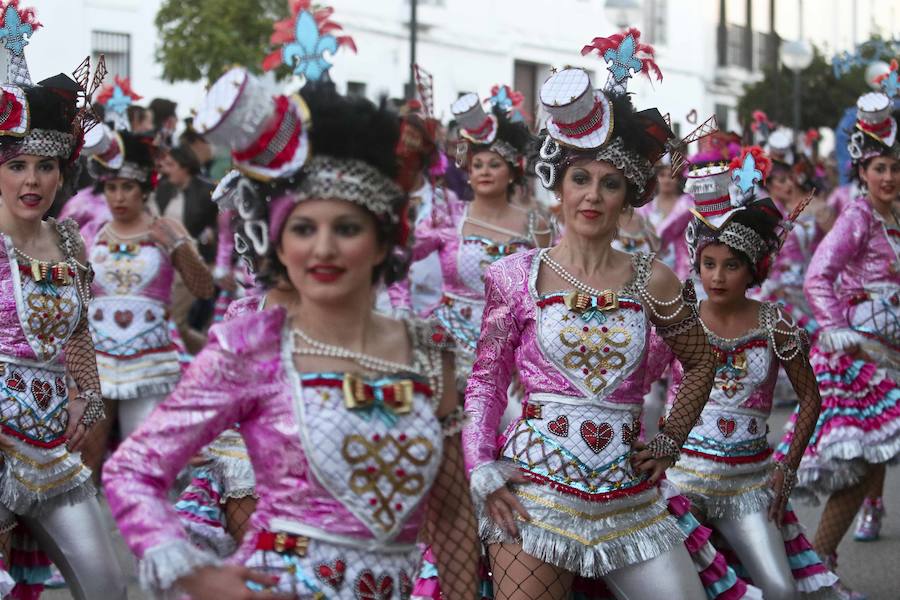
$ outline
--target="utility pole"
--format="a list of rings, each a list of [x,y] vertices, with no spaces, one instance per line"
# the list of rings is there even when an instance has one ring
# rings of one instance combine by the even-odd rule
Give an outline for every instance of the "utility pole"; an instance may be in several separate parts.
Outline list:
[[[416,94],[415,77],[415,65],[417,61],[417,0],[410,0],[410,53],[409,80],[407,85],[406,96],[406,100],[414,99]]]

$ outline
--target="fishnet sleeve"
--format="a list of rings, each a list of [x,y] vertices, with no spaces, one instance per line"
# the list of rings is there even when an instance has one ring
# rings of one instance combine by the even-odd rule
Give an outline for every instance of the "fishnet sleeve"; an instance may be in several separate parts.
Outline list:
[[[82,307],[79,321],[66,345],[65,352],[65,363],[67,372],[74,380],[79,393],[95,392],[99,396],[101,389],[97,366],[95,349],[88,325],[88,309],[91,299],[90,289],[93,278],[93,271],[86,259],[86,251],[84,242],[71,219],[60,223],[59,231],[63,242],[63,249],[65,254],[74,258],[83,268],[77,268],[76,281],[72,284],[78,286]]]
[[[459,410],[459,398],[456,392],[452,355],[448,352],[443,352],[444,396],[437,413],[445,426],[444,454],[441,466],[432,488],[426,508],[424,538],[431,545],[439,575],[441,589],[445,598],[475,598],[478,588],[478,569],[480,552],[475,515],[464,465],[460,429],[457,425]]]
[[[174,267],[181,275],[187,289],[197,298],[206,299],[212,298],[215,293],[215,289],[212,276],[208,268],[194,247],[193,243],[183,243],[172,252],[171,259]]]
[[[681,285],[672,271],[656,262],[649,286],[645,298],[649,301],[651,316],[659,335],[672,351],[683,367],[683,378],[661,432],[673,440],[679,448],[683,445],[707,401],[714,381],[716,364],[714,354],[704,330],[699,320],[696,305],[696,294],[691,280]],[[680,284],[681,294],[675,292]],[[672,299],[660,301],[656,297]]]
[[[808,336],[805,330],[797,326],[792,319],[781,310],[772,306],[775,313],[774,325],[771,329],[771,341],[776,354],[787,375],[798,398],[798,407],[791,441],[783,462],[795,472],[798,468],[805,450],[814,430],[821,411],[821,399],[814,371],[809,361],[809,352],[810,346]]]

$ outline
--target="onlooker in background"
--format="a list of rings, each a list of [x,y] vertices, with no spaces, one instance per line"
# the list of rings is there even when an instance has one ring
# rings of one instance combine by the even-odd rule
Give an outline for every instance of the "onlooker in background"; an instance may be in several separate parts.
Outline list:
[[[131,105],[127,109],[126,113],[132,132],[136,134],[148,133],[154,131],[153,117],[153,113],[148,109],[144,107],[135,105]]]
[[[210,198],[214,185],[201,176],[201,164],[197,157],[188,146],[179,146],[169,150],[159,162],[160,173],[163,177],[156,191],[155,202],[160,215],[171,218],[183,224],[189,233],[198,243],[198,249],[206,264],[212,264],[216,249],[217,208]],[[192,353],[198,351],[205,341],[204,330],[212,317],[213,303],[209,301],[195,300],[179,279],[173,289],[172,304],[172,317],[178,327],[188,349]]]
[[[177,119],[176,112],[177,104],[170,100],[162,98],[156,98],[150,102],[149,108],[152,113],[153,129],[157,134],[158,138],[158,143],[161,148],[168,148],[173,146],[173,138],[175,130],[177,126]]]

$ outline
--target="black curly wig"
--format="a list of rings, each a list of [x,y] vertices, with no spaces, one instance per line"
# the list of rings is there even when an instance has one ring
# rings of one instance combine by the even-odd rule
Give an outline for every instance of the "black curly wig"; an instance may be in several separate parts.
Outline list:
[[[153,137],[148,134],[134,134],[128,131],[121,131],[117,133],[123,144],[124,161],[146,170],[150,174],[155,169],[156,150]],[[103,192],[104,181],[116,178],[119,173],[119,169],[112,169],[91,158],[89,162],[89,169],[95,180],[94,192],[99,193]],[[152,176],[145,181],[139,182],[144,192],[150,192],[153,187]]]
[[[395,153],[400,129],[399,115],[389,109],[384,99],[377,105],[362,97],[350,97],[339,94],[331,82],[309,82],[299,92],[309,110],[311,123],[308,132],[311,156],[360,160],[377,169],[380,174],[393,181],[397,175],[398,165]],[[407,195],[399,192],[392,202],[392,214],[401,216],[398,223],[374,214],[379,242],[388,248],[387,259],[373,272],[373,281],[383,280],[387,285],[400,281],[406,276],[410,261],[409,249],[399,243],[406,234],[406,221],[402,217],[406,212]],[[270,221],[270,200],[291,194],[309,174],[302,170],[290,177],[265,182],[252,182],[258,200],[253,203],[252,219]],[[277,247],[282,231],[269,231],[269,251],[254,260],[257,281],[265,287],[270,288],[287,277],[286,269],[277,257]],[[244,220],[236,215],[233,219],[237,231],[241,229]]]
[[[612,108],[613,129],[607,144],[619,137],[625,152],[642,157],[648,161],[651,167],[667,152],[666,141],[675,137],[668,125],[656,108],[636,112],[628,93],[612,93],[605,91]],[[559,193],[565,172],[572,163],[584,159],[595,160],[601,148],[587,149],[577,149],[561,145],[561,157],[557,158],[558,169],[552,189]],[[633,207],[639,207],[646,203],[653,197],[656,181],[651,168],[644,186],[643,193],[639,193],[637,185],[627,179],[627,202]],[[544,129],[541,137],[545,140],[548,134]]]

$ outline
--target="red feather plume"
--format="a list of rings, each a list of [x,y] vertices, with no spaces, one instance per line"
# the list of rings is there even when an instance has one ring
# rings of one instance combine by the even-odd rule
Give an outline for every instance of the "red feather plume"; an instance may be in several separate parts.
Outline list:
[[[729,166],[729,169],[741,168],[745,157],[749,154],[753,156],[756,168],[762,173],[762,178],[760,184],[765,182],[772,168],[772,161],[761,147],[757,146],[743,147],[740,155],[732,160]]]
[[[278,21],[274,25],[270,41],[277,49],[266,56],[262,63],[263,70],[268,71],[277,68],[282,62],[282,46],[295,40],[296,21],[299,13],[305,10],[310,11],[317,24],[320,34],[331,34],[335,36],[339,47],[346,47],[356,54],[357,50],[353,37],[346,35],[335,35],[335,32],[343,31],[342,26],[330,20],[331,15],[335,12],[332,7],[327,7],[311,9],[311,0],[291,0],[291,17]]]
[[[97,103],[105,105],[110,100],[113,95],[115,86],[118,85],[124,94],[129,97],[134,101],[141,100],[143,97],[134,92],[131,87],[129,78],[121,78],[115,75],[114,84],[108,84],[102,87],[95,100]]]
[[[42,25],[42,23],[38,22],[36,16],[35,8],[29,8],[19,9],[19,0],[6,0],[0,4],[0,26],[5,26],[4,17],[8,7],[13,7],[19,15],[20,19],[23,24],[28,24],[32,26],[33,31],[37,31]]]
[[[653,73],[658,81],[662,81],[663,77],[661,71],[654,59],[655,51],[651,45],[639,42],[641,33],[636,27],[631,27],[625,31],[608,37],[595,37],[590,44],[584,46],[581,51],[582,56],[595,51],[600,57],[605,59],[604,55],[607,50],[617,50],[625,39],[631,34],[635,43],[635,57],[641,62],[642,68],[639,72],[650,78]]]

